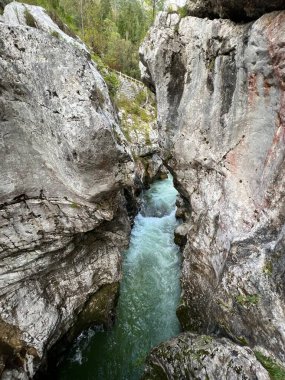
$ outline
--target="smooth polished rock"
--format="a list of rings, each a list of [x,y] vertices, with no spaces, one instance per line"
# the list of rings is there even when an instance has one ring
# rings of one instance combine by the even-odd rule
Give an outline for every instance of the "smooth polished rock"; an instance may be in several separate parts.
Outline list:
[[[185,222],[190,226],[183,254],[182,283],[182,299],[178,314],[184,328],[200,333],[217,332],[243,344],[263,346],[285,363],[285,285],[284,281],[285,215],[284,199],[285,189],[285,143],[285,85],[285,52],[284,48],[285,12],[274,12],[263,16],[255,22],[237,24],[229,20],[216,19],[212,20],[193,17],[180,18],[178,14],[162,12],[158,17],[140,50],[142,78],[156,93],[158,105],[158,123],[162,153],[174,178],[174,182],[184,201],[181,209],[189,209]]]
[[[93,295],[110,284],[117,284],[121,277],[121,254],[128,244],[130,225],[127,215],[124,188],[132,186],[134,175],[134,165],[129,147],[117,122],[117,117],[109,97],[106,85],[82,43],[63,33],[42,8],[14,2],[5,7],[4,23],[0,23],[0,163],[0,263],[0,371],[5,379],[20,379],[33,376],[45,358],[47,352],[77,321],[78,315],[84,315],[85,305],[90,309],[90,299],[95,312],[93,323],[99,314],[106,316],[106,325],[116,296],[111,293],[105,305]],[[27,12],[32,16],[33,26],[24,25],[27,21]],[[88,312],[88,321],[92,320],[91,312]]]

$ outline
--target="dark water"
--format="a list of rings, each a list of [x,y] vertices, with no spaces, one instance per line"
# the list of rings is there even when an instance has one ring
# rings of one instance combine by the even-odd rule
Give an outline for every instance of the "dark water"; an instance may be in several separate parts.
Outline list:
[[[59,369],[59,379],[64,380],[138,380],[142,374],[146,355],[152,347],[165,340],[178,334],[180,330],[178,321],[175,313],[180,293],[179,277],[180,271],[179,252],[173,241],[173,233],[177,223],[175,216],[175,202],[177,193],[172,184],[172,178],[162,181],[158,181],[144,194],[142,212],[136,217],[134,227],[132,231],[130,246],[124,257],[123,271],[124,275],[117,310],[117,318],[114,328],[110,331],[104,332],[97,329],[89,329],[79,336]]]

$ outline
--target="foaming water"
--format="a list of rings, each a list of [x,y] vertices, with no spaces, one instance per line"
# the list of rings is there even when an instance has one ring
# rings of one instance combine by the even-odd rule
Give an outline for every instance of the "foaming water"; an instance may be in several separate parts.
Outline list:
[[[138,380],[143,372],[145,358],[150,349],[159,343],[178,334],[180,329],[176,314],[176,309],[180,293],[179,277],[180,273],[179,250],[173,242],[173,233],[177,223],[175,216],[175,202],[177,193],[173,185],[171,177],[167,179],[154,183],[149,190],[144,193],[141,213],[136,217],[134,226],[132,231],[130,245],[124,256],[123,271],[123,277],[117,309],[117,319],[113,329],[106,332],[90,328],[79,336],[70,351],[59,371],[59,379],[66,380]]]

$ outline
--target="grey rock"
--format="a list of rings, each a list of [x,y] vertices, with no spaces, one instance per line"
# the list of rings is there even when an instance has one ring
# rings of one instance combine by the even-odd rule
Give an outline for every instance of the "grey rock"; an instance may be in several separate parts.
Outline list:
[[[238,24],[228,20],[213,20],[190,17],[181,18],[176,14],[164,13],[160,14],[140,50],[143,80],[156,91],[158,106],[158,121],[162,154],[173,174],[176,186],[186,202],[188,216],[185,221],[190,225],[183,254],[182,283],[182,300],[178,312],[183,328],[201,333],[218,332],[240,342],[253,346],[257,344],[264,347],[273,353],[284,363],[285,355],[284,249],[285,245],[284,228],[285,213],[284,196],[285,151],[284,146],[284,58],[285,12],[275,12],[263,16],[254,23]]]
[[[241,347],[224,338],[220,339],[214,339],[210,336],[202,335],[198,336],[191,333],[184,333],[173,339],[154,348],[148,358],[143,380],[151,380],[160,379],[177,380],[184,379],[215,380],[219,379],[228,380],[239,380],[243,379],[252,380],[270,380],[270,376],[263,366],[258,362],[252,350],[248,348]]]
[[[48,13],[44,8],[27,4],[16,2],[18,1],[13,1],[4,8],[4,12],[3,14],[4,20],[7,25],[16,26],[22,25],[25,26],[32,26],[28,23],[32,23],[35,28],[46,32],[52,35],[56,38],[64,40],[72,45],[84,50],[87,52],[88,50],[84,43],[78,38],[74,35],[75,36],[67,34],[72,32],[68,30],[66,25],[62,24],[61,27],[54,22]]]
[[[109,323],[110,310],[114,305],[115,293],[106,298],[106,305],[94,294],[110,284],[117,284],[121,277],[121,252],[127,247],[130,229],[123,189],[133,185],[134,165],[128,145],[119,127],[106,85],[82,44],[59,32],[42,8],[27,6],[36,21],[37,28],[23,25],[23,5],[14,2],[5,8],[4,17],[5,23],[0,23],[0,163],[0,259],[0,371],[5,379],[23,379],[32,377],[43,361],[48,350],[77,322],[78,316],[89,315],[84,320],[91,322],[91,311],[98,315],[106,316],[105,324]],[[15,12],[19,16],[20,22],[14,22]],[[53,28],[61,35],[52,34]],[[84,314],[85,305],[89,311]]]
[[[216,17],[227,18],[240,21],[252,19],[256,19],[264,14],[272,11],[281,10],[285,10],[285,4],[283,0],[273,0],[269,1],[265,0],[188,0],[187,4],[189,15],[199,17],[207,17],[214,18]]]
[[[166,170],[159,155],[160,150],[158,142],[158,129],[156,121],[156,109],[154,96],[144,84],[121,73],[116,72],[120,85],[116,95],[115,101],[118,107],[118,114],[123,132],[128,140],[133,157],[135,161],[135,171],[137,190],[146,187],[155,180],[166,176]]]

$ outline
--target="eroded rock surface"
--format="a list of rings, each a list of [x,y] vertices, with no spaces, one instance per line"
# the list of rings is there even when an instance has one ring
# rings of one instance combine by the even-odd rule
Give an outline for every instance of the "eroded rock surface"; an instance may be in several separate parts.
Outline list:
[[[163,156],[174,176],[175,183],[185,201],[183,207],[187,209],[185,223],[189,225],[183,256],[182,283],[182,302],[178,311],[183,328],[202,333],[213,332],[230,337],[238,343],[264,346],[284,363],[285,359],[285,315],[284,250],[285,246],[284,229],[285,211],[284,207],[285,139],[284,67],[285,57],[284,44],[285,22],[285,12],[276,12],[264,15],[254,23],[238,24],[228,20],[213,20],[191,17],[180,18],[178,14],[168,14],[164,12],[160,14],[141,49],[142,73],[144,81],[156,91],[158,106],[158,119]],[[185,238],[185,231],[178,236]]]
[[[138,191],[144,187],[148,187],[154,180],[167,177],[167,172],[159,155],[160,151],[158,140],[158,131],[156,119],[156,108],[154,94],[142,83],[123,74],[116,73],[120,84],[119,88],[116,94],[115,102],[118,108],[118,115],[121,123],[121,127],[124,134],[129,143],[132,154],[135,161],[135,185]]]
[[[259,363],[251,349],[237,346],[227,339],[214,339],[210,336],[202,335],[199,336],[191,333],[185,333],[153,349],[147,360],[146,368],[144,373],[143,380],[160,380],[164,379],[173,380],[189,379],[210,380],[215,380],[219,379],[228,380],[238,380],[242,379],[253,380],[270,380],[270,376],[263,366]]]
[[[101,296],[93,296],[97,291],[102,292],[108,285],[117,284],[121,276],[121,252],[127,247],[130,228],[122,188],[132,185],[133,164],[127,143],[117,123],[106,85],[82,44],[59,32],[42,8],[24,5],[14,2],[6,7],[4,14],[4,23],[0,23],[0,146],[1,175],[0,186],[0,255],[1,259],[0,274],[0,374],[5,378],[24,378],[32,377],[45,356],[46,352],[68,329],[74,325],[79,314],[82,321],[90,322],[92,309],[100,323],[109,323],[117,286],[110,286],[111,293],[103,306]],[[25,26],[23,17],[27,16],[26,10],[33,16],[34,27]]]
[[[225,18],[229,18],[234,20],[243,21],[251,19],[256,19],[261,16],[265,13],[277,10],[281,10],[285,9],[285,4],[283,0],[273,0],[269,1],[265,0],[189,0],[185,3],[187,4],[188,11],[191,16],[216,18],[217,17]]]

